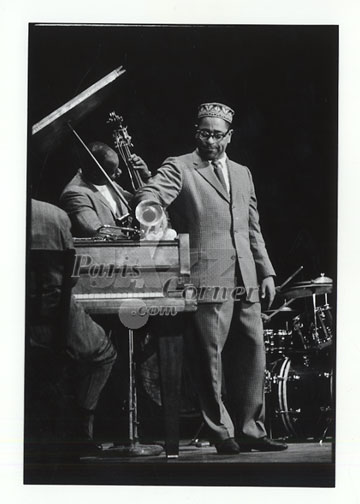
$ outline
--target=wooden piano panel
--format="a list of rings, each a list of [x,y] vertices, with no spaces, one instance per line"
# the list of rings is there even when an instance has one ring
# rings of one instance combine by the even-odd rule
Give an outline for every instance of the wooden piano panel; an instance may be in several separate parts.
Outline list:
[[[180,235],[177,240],[156,242],[122,240],[114,243],[90,241],[81,239],[75,240],[76,250],[76,256],[73,277],[77,282],[73,289],[76,299],[91,311],[94,309],[99,314],[100,307],[95,308],[97,296],[99,304],[107,303],[109,307],[109,312],[113,313],[117,294],[119,300],[129,298],[163,298],[164,305],[169,304],[169,298],[181,298],[183,286],[190,281],[190,260],[188,235]],[[101,308],[101,313],[106,313],[106,305]],[[177,304],[181,309],[181,302]],[[89,298],[86,296],[91,296],[91,304]]]
[[[172,241],[162,241],[158,242],[122,240],[115,243],[84,239],[75,240],[76,256],[73,278],[78,281],[72,290],[75,297],[90,314],[119,314],[120,307],[132,305],[131,299],[139,299],[150,308],[167,308],[174,309],[173,314],[196,310],[196,301],[183,295],[183,287],[190,284],[190,260],[189,237],[185,234]],[[157,334],[158,338],[162,399],[164,410],[166,454],[168,458],[177,457],[179,449],[179,415],[181,372],[183,343],[181,316],[176,321],[171,317],[158,317],[161,329]],[[170,289],[163,289],[167,284]]]

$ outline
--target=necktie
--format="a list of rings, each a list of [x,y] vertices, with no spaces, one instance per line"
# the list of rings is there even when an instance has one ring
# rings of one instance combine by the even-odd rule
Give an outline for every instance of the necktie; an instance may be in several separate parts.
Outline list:
[[[227,192],[228,192],[224,176],[222,169],[221,163],[217,161],[212,161],[212,165],[214,168],[215,175],[217,176],[218,180],[219,180],[226,191]]]

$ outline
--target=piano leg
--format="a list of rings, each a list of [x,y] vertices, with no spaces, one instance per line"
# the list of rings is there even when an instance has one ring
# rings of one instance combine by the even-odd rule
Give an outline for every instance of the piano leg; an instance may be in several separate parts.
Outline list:
[[[158,337],[158,351],[160,374],[160,381],[165,427],[165,447],[167,459],[177,458],[179,453],[179,421],[180,403],[183,350],[183,338],[182,333],[178,333],[174,334],[175,328],[170,326],[169,332],[162,329],[162,333]]]

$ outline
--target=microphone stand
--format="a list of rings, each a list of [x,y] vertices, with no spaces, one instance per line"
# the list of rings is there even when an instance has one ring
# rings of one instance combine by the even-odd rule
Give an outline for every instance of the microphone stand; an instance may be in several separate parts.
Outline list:
[[[127,457],[150,456],[157,456],[163,451],[163,447],[155,444],[151,445],[142,444],[139,442],[138,431],[137,399],[136,376],[136,364],[134,358],[134,330],[129,328],[128,331],[128,360],[129,364],[128,368],[129,374],[129,391],[128,398],[129,402],[128,409],[128,427],[129,443],[125,445],[115,446],[108,449],[108,452],[114,452],[114,455]]]

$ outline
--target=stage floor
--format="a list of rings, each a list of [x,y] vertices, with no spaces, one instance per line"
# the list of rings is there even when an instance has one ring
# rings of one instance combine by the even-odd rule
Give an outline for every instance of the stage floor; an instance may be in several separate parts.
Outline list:
[[[289,443],[289,449],[284,451],[263,453],[259,452],[241,453],[234,456],[218,455],[214,446],[206,446],[198,447],[191,445],[189,440],[181,440],[179,458],[167,460],[164,452],[156,456],[120,457],[104,452],[104,456],[94,458],[90,457],[82,459],[78,464],[29,464],[25,466],[25,483],[32,484],[90,484],[125,485],[178,485],[195,486],[199,485],[214,486],[266,486],[333,487],[335,483],[334,447],[329,439],[322,443],[316,442]]]
[[[125,456],[117,457],[114,451],[114,456],[108,457],[111,452],[111,447],[108,452],[104,451],[104,457],[98,457],[94,458],[90,457],[81,459],[85,463],[113,462],[117,460],[122,463],[141,464],[146,464],[150,463],[154,464],[173,463],[178,464],[197,463],[201,464],[222,463],[291,463],[295,464],[310,463],[331,463],[333,457],[332,448],[332,444],[329,442],[318,443],[320,442],[288,443],[288,449],[280,452],[260,452],[254,451],[241,453],[237,455],[218,455],[214,446],[193,446],[190,441],[185,441],[180,442],[179,457],[176,459],[167,460],[164,451],[158,455],[152,456],[135,456],[131,457]]]

